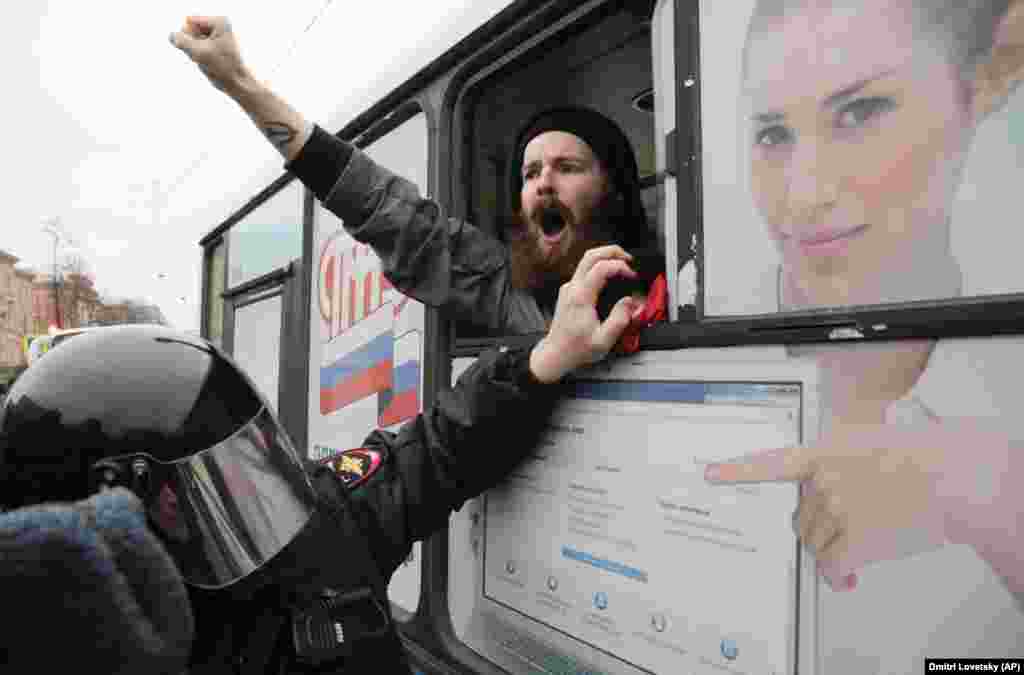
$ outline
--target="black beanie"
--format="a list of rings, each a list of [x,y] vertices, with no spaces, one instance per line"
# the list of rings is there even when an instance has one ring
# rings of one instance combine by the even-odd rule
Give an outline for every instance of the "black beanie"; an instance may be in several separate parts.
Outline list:
[[[510,197],[513,213],[520,209],[520,198],[523,181],[522,174],[523,154],[528,143],[537,136],[548,131],[561,131],[573,134],[585,142],[599,159],[611,179],[614,190],[624,197],[624,221],[618,225],[619,244],[629,251],[651,246],[654,237],[648,228],[646,214],[642,204],[637,161],[628,138],[612,120],[592,109],[578,106],[562,106],[542,111],[527,121],[517,137],[509,167],[509,181]]]

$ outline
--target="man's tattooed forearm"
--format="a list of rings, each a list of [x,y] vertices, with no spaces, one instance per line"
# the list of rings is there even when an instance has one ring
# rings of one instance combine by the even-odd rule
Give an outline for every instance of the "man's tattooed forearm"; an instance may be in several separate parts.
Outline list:
[[[288,146],[296,137],[297,132],[283,123],[275,123],[266,124],[261,127],[263,132],[270,142],[284,155]]]

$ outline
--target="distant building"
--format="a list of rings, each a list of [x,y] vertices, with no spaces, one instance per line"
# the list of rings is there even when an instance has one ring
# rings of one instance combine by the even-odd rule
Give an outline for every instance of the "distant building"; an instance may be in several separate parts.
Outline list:
[[[48,331],[50,326],[65,328],[78,327],[92,323],[101,303],[93,281],[89,276],[76,272],[69,272],[60,278],[55,289],[52,275],[37,275],[32,293],[32,302],[35,331],[41,333]]]
[[[87,325],[98,325],[96,326],[130,323],[155,323],[167,326],[167,320],[158,306],[132,300],[115,303],[101,304],[97,309],[92,321]]]
[[[111,325],[115,324],[128,323],[128,318],[130,314],[130,309],[125,303],[108,303],[100,306],[92,324],[97,325]]]
[[[32,294],[34,273],[27,270],[15,269],[20,258],[0,249],[0,380],[6,380],[9,373],[27,364],[23,348],[24,337],[33,332],[32,308],[33,304]]]
[[[101,301],[91,277],[83,273],[84,265],[81,261],[72,261],[55,285],[53,276],[15,267],[20,258],[0,249],[0,384],[9,381],[18,370],[27,366],[26,337],[49,334],[51,328],[75,328],[87,326],[132,323],[156,323],[167,325],[167,321],[158,306],[135,300],[105,304]]]
[[[65,320],[65,327],[79,327],[91,323],[101,303],[92,278],[80,273],[73,272],[65,275],[61,287],[62,313]]]
[[[49,275],[40,274],[35,277],[32,289],[32,302],[33,332],[39,334],[46,333],[50,326],[58,326],[55,294],[52,279]]]

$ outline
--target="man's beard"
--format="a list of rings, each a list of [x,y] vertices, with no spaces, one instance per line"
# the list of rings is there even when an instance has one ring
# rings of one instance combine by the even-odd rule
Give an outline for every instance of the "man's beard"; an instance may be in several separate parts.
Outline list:
[[[514,214],[508,238],[511,257],[511,277],[514,288],[531,291],[564,283],[572,277],[586,250],[615,242],[615,234],[621,225],[622,211],[619,200],[609,193],[589,214],[582,223],[573,222],[571,210],[556,200],[534,210],[532,220],[521,210]],[[546,216],[550,219],[560,216],[568,231],[554,250],[545,253],[541,243],[542,231],[538,222],[543,222]]]

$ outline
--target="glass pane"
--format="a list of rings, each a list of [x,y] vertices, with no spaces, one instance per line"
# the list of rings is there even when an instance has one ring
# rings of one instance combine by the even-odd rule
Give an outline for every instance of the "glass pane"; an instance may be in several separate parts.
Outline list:
[[[232,227],[229,234],[230,248],[230,264],[228,286],[233,287],[284,266],[302,256],[302,223],[303,189],[300,182],[294,181]]]
[[[222,294],[225,289],[225,258],[226,248],[223,242],[217,245],[207,259],[208,271],[207,289],[208,287],[206,337],[217,346],[222,346],[224,303]]]
[[[276,412],[278,403],[278,377],[281,354],[280,343],[282,300],[280,294],[240,308],[235,311],[234,336],[234,357],[237,362],[253,380],[260,391],[266,396],[272,411]]]

